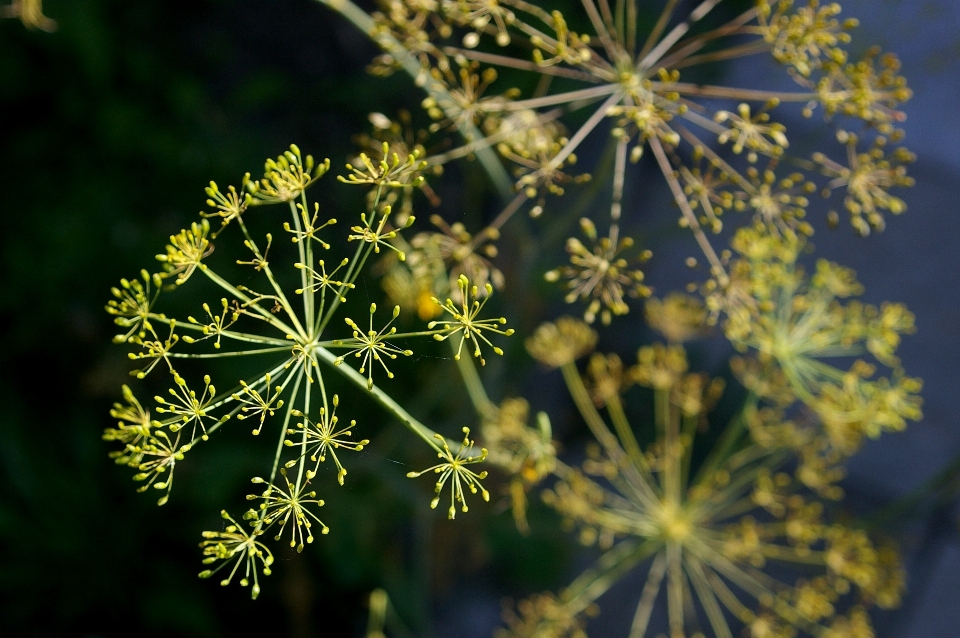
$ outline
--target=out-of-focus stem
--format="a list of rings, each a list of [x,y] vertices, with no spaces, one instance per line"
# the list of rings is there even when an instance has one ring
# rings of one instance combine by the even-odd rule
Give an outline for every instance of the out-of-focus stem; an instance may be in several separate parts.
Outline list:
[[[493,150],[489,148],[478,148],[475,154],[502,198],[507,199],[513,195],[513,184],[507,172]],[[375,24],[371,16],[358,6],[349,0],[317,0],[336,11],[373,39]],[[411,77],[416,78],[422,71],[418,63],[395,38],[388,34],[380,33],[375,40],[382,45],[386,44],[385,50],[396,58],[403,68]],[[431,96],[445,100],[450,100],[444,89],[435,83],[427,82],[423,88]],[[464,138],[477,139],[484,137],[471,122],[465,122],[462,127]]]

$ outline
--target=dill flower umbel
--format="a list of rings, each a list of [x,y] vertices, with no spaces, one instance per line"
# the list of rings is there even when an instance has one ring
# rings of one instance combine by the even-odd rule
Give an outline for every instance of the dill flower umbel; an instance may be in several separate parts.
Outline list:
[[[651,290],[643,284],[644,274],[641,270],[630,267],[630,262],[621,255],[633,246],[633,240],[627,237],[617,239],[617,225],[611,226],[610,236],[598,239],[595,226],[591,220],[583,218],[580,226],[593,245],[590,250],[575,238],[568,239],[566,247],[570,257],[570,265],[546,272],[545,277],[549,282],[567,278],[566,287],[570,289],[565,299],[569,304],[578,299],[591,299],[583,317],[589,324],[594,322],[599,311],[603,325],[609,325],[613,315],[623,315],[629,311],[624,298],[625,293],[631,296],[648,296]],[[650,251],[640,254],[640,262],[650,258]]]
[[[483,447],[477,455],[473,453],[474,443],[469,437],[469,428],[463,427],[464,438],[455,454],[450,449],[447,442],[440,435],[436,435],[442,446],[442,451],[437,453],[442,462],[423,470],[406,473],[408,478],[418,478],[424,474],[432,472],[440,475],[436,482],[435,491],[437,495],[431,502],[431,508],[436,508],[441,499],[440,495],[445,485],[450,481],[450,506],[448,510],[448,518],[452,520],[456,516],[457,502],[463,513],[469,510],[465,500],[464,487],[473,494],[480,493],[484,501],[489,501],[489,493],[480,482],[487,477],[487,471],[475,472],[466,466],[483,462],[489,453]]]
[[[886,303],[877,308],[851,299],[863,291],[851,270],[821,259],[810,276],[798,262],[805,240],[792,233],[772,234],[762,226],[740,229],[731,243],[737,256],[730,264],[730,284],[724,288],[715,282],[709,301],[724,317],[723,328],[727,337],[738,349],[754,351],[761,365],[772,367],[783,375],[794,397],[816,413],[834,448],[845,455],[855,452],[864,436],[876,437],[884,430],[903,430],[907,420],[920,420],[920,380],[905,376],[895,354],[902,335],[914,331],[914,317],[902,304]],[[846,370],[831,364],[830,359],[868,355],[893,369],[892,377],[875,377],[876,365],[859,358]]]
[[[597,341],[597,333],[584,322],[570,317],[562,317],[555,322],[542,324],[525,343],[527,350],[536,360],[552,368],[556,368],[580,358],[592,350]]]
[[[133,374],[139,378],[166,368],[174,381],[167,395],[155,397],[152,411],[124,385],[125,404],[115,404],[112,414],[119,422],[103,436],[124,446],[110,456],[135,469],[141,492],[149,488],[163,490],[160,506],[170,499],[175,469],[196,445],[213,440],[219,428],[250,418],[257,419],[252,434],[273,433],[279,439],[267,464],[268,478],[253,478],[267,489],[249,498],[262,502],[239,523],[224,513],[230,524],[224,532],[204,532],[205,563],[224,561],[219,568],[201,573],[206,578],[232,561],[233,567],[224,584],[245,564],[241,585],[252,584],[253,598],[260,592],[258,564],[267,575],[273,558],[259,537],[273,527],[277,539],[289,531],[290,545],[300,550],[314,539],[314,525],[324,534],[330,530],[313,511],[324,503],[310,486],[327,457],[331,457],[341,486],[347,473],[340,457],[344,451],[361,451],[370,441],[352,439],[356,421],[338,422],[339,395],[331,392],[335,378],[356,386],[389,411],[444,460],[438,467],[441,488],[449,479],[455,502],[463,503],[465,489],[489,497],[479,482],[487,475],[465,467],[483,461],[487,453],[474,454],[468,438],[454,454],[448,441],[415,419],[375,383],[373,369],[379,366],[390,380],[395,372],[386,363],[413,351],[396,344],[414,338],[433,337],[442,341],[460,334],[460,350],[468,340],[480,358],[480,342],[502,354],[490,337],[509,336],[514,330],[502,328],[506,319],[484,319],[481,313],[493,290],[488,283],[483,301],[465,275],[459,275],[462,304],[433,302],[452,318],[433,322],[417,332],[400,333],[394,324],[401,311],[397,306],[384,326],[374,327],[375,303],[369,306],[368,328],[340,313],[369,259],[383,247],[404,258],[392,242],[401,240],[401,230],[390,226],[391,206],[379,204],[383,192],[421,185],[423,164],[413,151],[405,160],[385,149],[382,162],[364,159],[360,168],[349,164],[340,182],[374,188],[374,193],[344,243],[355,250],[330,270],[315,252],[331,250],[335,219],[322,217],[319,203],[309,203],[305,192],[329,169],[329,160],[318,162],[295,147],[265,164],[263,179],[242,178],[240,190],[232,186],[223,191],[213,182],[206,190],[213,213],[201,213],[201,220],[171,237],[166,253],[157,256],[163,272],[121,282],[106,307],[123,333],[114,340],[133,348],[129,358],[147,363]],[[204,374],[202,389],[190,386],[179,370],[185,359],[200,365],[205,359],[238,357],[259,361],[260,373],[235,379],[224,393]],[[201,304],[204,315],[179,320],[155,309],[163,281],[172,281],[164,300],[185,286],[207,285],[217,291],[219,302]],[[277,223],[292,239],[286,251],[267,257],[274,235],[267,234],[263,243],[247,226],[249,208],[285,203],[290,221]],[[220,264],[211,259],[216,242],[229,241],[232,232],[253,257],[238,264],[253,267],[242,285],[229,283]],[[215,238],[210,231],[210,217],[223,219]],[[282,267],[292,276],[293,286],[274,272]],[[359,371],[344,363],[359,358]],[[343,323],[352,333],[343,335]],[[405,227],[415,222],[409,215]]]
[[[648,324],[664,336],[670,343],[682,343],[702,335],[705,331],[708,315],[703,303],[694,297],[680,293],[670,293],[662,300],[652,297],[645,301],[645,317]]]
[[[491,227],[499,230],[508,218],[534,198],[533,215],[544,212],[545,194],[564,195],[564,185],[586,180],[590,171],[576,178],[566,173],[586,139],[607,129],[614,158],[610,189],[610,237],[592,249],[570,238],[571,265],[548,271],[550,281],[568,280],[568,301],[585,300],[588,320],[599,313],[605,322],[627,310],[622,298],[623,288],[645,294],[636,270],[619,261],[619,227],[628,165],[650,151],[681,212],[681,224],[692,232],[712,271],[724,278],[725,266],[708,233],[721,230],[720,215],[730,208],[749,212],[773,229],[813,233],[813,225],[807,218],[808,196],[819,189],[827,196],[845,186],[852,225],[861,233],[883,227],[882,211],[900,212],[905,206],[890,190],[911,184],[903,167],[912,155],[902,147],[901,106],[911,95],[894,56],[873,50],[854,63],[847,52],[857,20],[843,17],[838,3],[761,0],[733,17],[713,19],[722,0],[705,0],[689,5],[668,1],[657,19],[641,20],[645,5],[632,0],[613,10],[602,2],[588,1],[578,17],[517,0],[495,3],[410,3],[390,0],[374,17],[377,39],[393,62],[406,66],[429,95],[422,105],[439,128],[461,131],[466,144],[444,154],[444,160],[477,154],[495,181],[503,179],[503,167],[484,154],[495,150],[513,171],[515,196]],[[777,116],[785,109],[794,109],[809,117],[820,107],[827,118],[840,113],[864,122],[863,137],[880,146],[896,146],[888,158],[849,153],[845,163],[816,152],[812,160],[790,157],[789,132]],[[794,91],[707,84],[682,78],[722,62],[768,54],[798,83]],[[511,88],[489,95],[500,80],[498,69],[534,79],[522,85],[536,88],[532,95]],[[567,114],[581,111],[577,127],[566,127]],[[800,169],[784,175],[778,169],[787,162]]]
[[[681,637],[708,626],[713,635],[733,637],[741,625],[750,636],[840,635],[853,624],[872,636],[866,606],[896,606],[903,587],[903,575],[893,551],[875,544],[864,531],[829,522],[824,507],[802,482],[786,473],[790,456],[783,448],[762,446],[751,440],[743,423],[755,406],[749,401],[699,467],[694,462],[698,427],[720,390],[700,375],[690,374],[682,347],[643,349],[630,377],[654,391],[656,439],[643,451],[622,407],[622,387],[605,394],[606,419],[597,408],[572,360],[562,367],[570,394],[597,441],[580,469],[557,463],[553,472],[558,481],[543,493],[543,499],[579,531],[580,542],[599,545],[603,552],[597,562],[545,604],[523,603],[520,615],[506,614],[508,628],[500,636],[583,636],[583,620],[599,598],[629,572],[640,570],[646,574],[628,635],[646,636],[658,600],[666,605],[670,636]],[[591,366],[594,375],[604,376],[606,367]]]
[[[487,337],[486,332],[509,336],[515,333],[513,329],[503,329],[499,327],[506,324],[506,318],[481,319],[477,318],[493,291],[493,287],[488,283],[485,287],[486,294],[482,301],[478,300],[478,288],[475,284],[471,287],[470,282],[465,275],[460,275],[458,282],[461,300],[459,308],[449,297],[443,305],[436,297],[432,300],[453,318],[446,320],[436,320],[429,323],[427,328],[440,330],[433,337],[440,342],[460,333],[460,340],[454,356],[459,361],[464,343],[471,342],[474,347],[474,355],[483,366],[485,362],[481,355],[481,342],[491,347],[495,354],[503,355],[502,349],[493,345]]]

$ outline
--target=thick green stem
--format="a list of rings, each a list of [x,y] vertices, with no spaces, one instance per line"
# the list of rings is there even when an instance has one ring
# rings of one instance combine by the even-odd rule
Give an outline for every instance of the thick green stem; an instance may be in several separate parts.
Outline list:
[[[497,411],[497,407],[489,398],[482,383],[472,358],[468,356],[456,360],[458,368],[474,407],[481,419],[493,418]],[[447,340],[452,350],[457,351],[453,341]]]
[[[663,443],[663,470],[661,476],[661,482],[667,501],[679,507],[681,500],[681,479],[680,475],[681,467],[681,452],[679,448],[679,426],[676,416],[670,408],[670,388],[662,389],[657,388],[655,392],[655,419],[660,436]]]
[[[594,436],[603,446],[614,460],[625,454],[617,439],[609,429],[597,410],[573,362],[569,362],[560,367],[569,392],[586,423]]]

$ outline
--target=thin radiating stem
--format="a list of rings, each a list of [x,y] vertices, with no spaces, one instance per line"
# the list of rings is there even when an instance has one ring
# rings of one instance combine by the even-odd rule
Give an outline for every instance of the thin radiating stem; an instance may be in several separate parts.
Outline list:
[[[650,144],[663,174],[667,180],[675,199],[704,254],[710,263],[714,273],[720,281],[721,285],[725,285],[729,279],[719,258],[702,229],[683,191],[682,187],[674,175],[668,158],[658,138],[650,137]]]
[[[508,198],[512,192],[512,181],[503,165],[491,148],[479,148],[477,152],[477,157],[502,197]],[[373,34],[376,30],[376,26],[371,16],[350,0],[316,0],[337,12],[366,34]],[[417,60],[406,51],[400,42],[388,34],[378,32],[376,40],[387,45],[387,51],[392,54],[411,77],[416,78],[421,74],[422,70]],[[427,93],[438,99],[441,104],[450,100],[450,96],[443,87],[434,82],[428,82],[423,87]],[[461,128],[465,139],[479,138],[483,136],[472,122],[465,122]]]
[[[653,561],[637,607],[631,627],[629,638],[644,638],[655,602],[659,592],[666,570],[666,559],[664,553],[660,552]]]
[[[641,51],[637,57],[642,60],[648,55],[666,28],[679,0],[668,0],[657,21],[647,38]]]
[[[408,428],[438,453],[440,453],[441,449],[435,437],[437,433],[421,423],[375,384],[368,389],[368,379],[347,365],[335,365],[338,357],[325,348],[317,347],[315,351],[318,358],[328,364],[358,387],[369,394]],[[451,448],[456,449],[460,443],[451,441],[447,443]]]
[[[637,64],[637,70],[641,71],[655,66],[662,56],[667,53],[674,44],[689,31],[692,25],[709,13],[721,0],[705,0],[692,11],[687,19],[673,28],[647,55],[643,56]]]

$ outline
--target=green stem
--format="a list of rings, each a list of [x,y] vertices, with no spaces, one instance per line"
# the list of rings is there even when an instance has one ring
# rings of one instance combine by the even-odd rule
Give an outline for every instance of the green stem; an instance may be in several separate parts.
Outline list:
[[[306,464],[306,451],[308,440],[309,427],[304,427],[302,432],[301,447],[300,453],[302,461],[299,463],[298,472],[296,483],[296,490],[299,492],[302,482],[304,471]],[[312,374],[308,369],[307,375],[307,383],[305,388],[303,413],[305,420],[309,418],[312,386],[311,380]],[[313,364],[312,359],[306,358],[303,362],[304,370]]]
[[[307,335],[313,338],[315,302],[315,296],[313,288],[313,262],[312,237],[307,237],[298,242],[298,248],[302,243],[307,244],[301,249],[304,259],[303,263],[311,270],[306,272],[302,271],[303,279],[306,283],[303,290],[305,314],[305,323],[311,332]],[[307,223],[309,212],[305,191],[301,191],[301,204],[303,211],[304,223]],[[291,206],[297,231],[301,232],[296,206]]]
[[[658,501],[654,484],[644,477],[642,471],[631,463],[616,437],[609,429],[596,408],[582,380],[574,362],[569,362],[560,367],[571,397],[595,438],[605,449],[611,460],[624,470],[623,475],[632,491],[644,506],[654,506]]]
[[[645,476],[651,476],[650,469],[623,409],[619,394],[606,398],[606,406],[618,436],[627,454]]]
[[[680,450],[678,450],[678,432],[679,426],[670,407],[670,388],[662,389],[658,388],[654,390],[655,406],[655,420],[659,433],[659,437],[663,444],[663,470],[661,474],[661,483],[667,502],[679,506],[681,499],[681,479],[680,474],[681,466]]]
[[[296,373],[296,377],[287,408],[285,412],[283,423],[275,452],[275,456],[270,475],[268,485],[273,486],[278,469],[286,435],[292,413],[304,372],[301,366]],[[256,531],[262,530],[265,519],[265,509],[257,520]]]
[[[689,482],[689,476],[693,445],[699,415],[682,416],[681,442],[683,446],[683,452],[681,464],[681,471],[682,487],[686,488]]]
[[[710,475],[726,462],[735,448],[746,428],[747,417],[748,413],[756,409],[759,399],[751,390],[747,396],[743,407],[739,414],[730,422],[699,470],[692,484],[696,485],[708,479]]]
[[[374,246],[360,241],[352,259],[343,278],[343,283],[338,290],[330,307],[325,314],[317,317],[319,324],[315,326],[314,334],[318,336],[322,335],[324,330],[340,305],[342,299],[346,298],[346,293],[354,283]],[[369,210],[371,216],[369,224],[373,224],[383,187],[379,185],[374,200]]]
[[[487,394],[471,357],[461,357],[456,360],[458,368],[476,412],[481,419],[490,419],[496,415],[497,407],[489,398]],[[452,341],[448,340],[452,350],[456,350]]]
[[[373,38],[377,26],[369,14],[349,0],[317,0],[321,3],[331,8],[355,25],[389,53],[393,55],[411,77],[416,78],[422,74],[423,70],[416,59],[408,53],[401,43],[388,33],[379,33]],[[502,198],[506,200],[514,196],[513,181],[491,147],[477,148],[475,154]],[[427,81],[423,87],[425,91],[440,103],[448,102],[452,99],[440,83]],[[466,122],[459,128],[465,139],[480,139],[484,137],[472,122]]]
[[[209,279],[234,296],[245,303],[248,307],[253,309],[272,325],[278,329],[286,336],[288,335],[292,336],[297,332],[290,327],[270,312],[262,308],[248,296],[241,292],[231,284],[212,271],[208,266],[202,264],[198,267]],[[306,337],[302,333],[301,328],[301,336]]]
[[[290,351],[290,345],[245,351],[230,351],[214,353],[191,354],[189,353],[169,353],[168,356],[172,358],[186,358],[199,359],[240,356],[252,355],[270,353],[282,351]]]
[[[219,333],[221,336],[244,342],[290,347],[290,342],[285,340],[259,336],[250,334],[224,330]],[[176,321],[176,326],[181,329],[186,329],[198,331],[203,331],[204,327],[202,324],[195,324],[169,318],[165,316],[152,313],[148,317],[152,320],[167,325],[172,321]]]
[[[334,295],[334,298],[329,308],[322,314],[317,317],[319,323],[313,333],[318,336],[322,334],[326,327],[329,323],[349,289],[349,284],[354,283],[351,278],[356,279],[355,274],[360,270],[353,268],[366,245],[362,241],[358,246],[353,258],[350,262],[346,275],[344,276],[343,283]],[[372,248],[368,247],[367,255]],[[364,262],[367,256],[364,255]]]
[[[563,592],[562,599],[570,607],[570,611],[578,613],[587,607],[603,594],[625,574],[639,563],[652,555],[664,545],[660,539],[652,539],[642,542],[635,540],[625,540],[601,556],[594,565],[577,577]]]
[[[582,416],[596,439],[606,448],[609,454],[615,459],[623,456],[624,452],[617,439],[609,429],[597,410],[573,362],[568,362],[561,366],[561,371],[569,392]]]
[[[349,366],[335,364],[338,357],[325,348],[317,347],[315,351],[319,359],[328,364],[365,392],[369,393],[385,408],[389,411],[409,429],[418,436],[437,452],[441,454],[441,449],[438,444],[437,433],[424,425],[407,411],[376,385],[374,385],[368,390],[368,379]],[[459,442],[448,441],[448,445],[455,450]]]
[[[290,318],[301,335],[305,335],[303,328],[285,295],[274,277],[269,264],[261,254],[257,246],[241,218],[238,218],[238,223],[246,238],[256,258],[261,259],[263,266],[263,270],[276,294],[278,300],[285,311]]]

